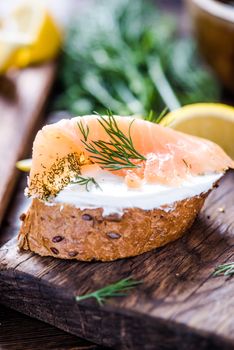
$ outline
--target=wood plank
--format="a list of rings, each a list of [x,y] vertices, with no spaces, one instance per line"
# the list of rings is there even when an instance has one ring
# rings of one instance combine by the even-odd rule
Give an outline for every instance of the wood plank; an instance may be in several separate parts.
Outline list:
[[[54,327],[48,325],[37,320],[22,315],[15,311],[6,308],[0,305],[0,349],[15,350],[39,350],[44,349],[46,343],[46,350],[72,350],[103,350],[105,349],[90,343],[73,335],[64,332]]]
[[[0,168],[0,223],[2,219],[4,211],[8,204],[10,197],[15,185],[18,173],[15,167],[16,161],[25,156],[37,126],[41,118],[44,107],[55,76],[55,63],[46,63],[44,65],[11,72],[5,77],[0,78]]]
[[[66,331],[105,346],[111,346],[117,349],[209,349],[234,349],[234,302],[233,293],[234,279],[212,278],[211,273],[216,265],[233,259],[234,229],[233,215],[234,205],[234,172],[230,171],[224,178],[219,187],[209,197],[198,219],[185,237],[164,247],[137,257],[106,263],[88,263],[64,261],[47,257],[43,258],[31,253],[19,252],[14,239],[3,245],[0,250],[0,302],[24,313],[49,323]],[[126,276],[144,280],[144,284],[138,287],[126,297],[110,299],[104,307],[99,307],[94,300],[87,300],[77,304],[73,296],[89,292]],[[15,218],[28,205],[27,200],[22,198],[22,191],[18,197],[18,202],[7,218],[8,226],[4,225],[2,234],[17,234],[19,224]],[[223,213],[218,208],[224,208]],[[21,186],[25,184],[24,179]]]

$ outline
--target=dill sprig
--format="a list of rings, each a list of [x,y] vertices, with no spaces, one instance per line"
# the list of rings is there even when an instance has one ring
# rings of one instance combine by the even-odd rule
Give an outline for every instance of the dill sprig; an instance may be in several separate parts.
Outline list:
[[[144,117],[144,120],[159,124],[161,121],[166,115],[168,111],[168,107],[165,107],[159,115],[160,116],[155,117],[153,109],[152,111],[151,109],[148,115]]]
[[[78,124],[80,131],[83,136],[84,140],[82,140],[86,150],[90,153],[90,158],[93,160],[103,168],[109,169],[113,171],[118,170],[125,168],[138,168],[139,166],[132,161],[135,160],[147,160],[144,156],[138,152],[134,146],[133,141],[131,135],[131,129],[134,119],[132,121],[129,125],[127,136],[120,130],[116,121],[114,117],[110,111],[106,117],[99,115],[98,121],[109,137],[109,141],[98,140],[96,141],[88,141],[89,130],[87,127],[85,128],[81,121]]]
[[[97,189],[98,187],[101,191],[101,188],[99,184],[97,182],[93,177],[84,177],[80,175],[78,175],[70,182],[73,184],[78,184],[84,186],[85,186],[87,192],[88,191],[89,193],[89,186],[92,182],[96,187]]]
[[[114,283],[106,286],[93,292],[80,296],[76,296],[75,298],[77,302],[91,298],[92,298],[96,299],[99,305],[101,306],[105,303],[107,298],[118,297],[126,296],[128,291],[134,288],[138,285],[144,282],[140,281],[136,281],[131,278],[126,278]]]
[[[89,127],[87,124],[86,129],[83,125],[83,123],[79,122],[81,123],[78,123],[79,128],[83,136],[85,141],[89,140],[88,139],[89,131]]]
[[[213,276],[233,276],[234,274],[234,262],[230,262],[228,263],[222,264],[216,267],[214,271]]]

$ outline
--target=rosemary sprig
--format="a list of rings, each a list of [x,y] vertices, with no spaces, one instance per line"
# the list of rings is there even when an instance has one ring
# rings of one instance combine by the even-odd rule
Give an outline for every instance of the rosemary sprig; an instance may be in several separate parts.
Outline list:
[[[213,276],[233,276],[234,274],[234,262],[230,262],[228,263],[222,264],[216,267],[214,271]]]
[[[110,111],[106,117],[99,115],[98,121],[109,137],[109,141],[104,141],[100,140],[94,141],[88,141],[89,130],[85,128],[81,121],[78,124],[80,131],[83,136],[84,140],[82,140],[86,150],[90,153],[90,158],[92,159],[103,168],[109,169],[113,171],[118,170],[125,168],[138,168],[139,166],[132,161],[135,160],[146,160],[146,158],[135,149],[131,135],[131,129],[134,119],[132,121],[129,126],[128,134],[126,135],[120,130],[116,121],[114,117]]]
[[[102,306],[105,302],[107,298],[116,297],[126,296],[128,291],[132,289],[143,282],[134,280],[131,278],[126,278],[114,283],[106,286],[93,292],[80,296],[76,296],[75,298],[77,302],[91,298],[92,298],[96,299],[99,305]]]
[[[100,186],[93,177],[84,177],[80,175],[77,175],[74,180],[71,181],[72,184],[78,184],[84,186],[85,186],[87,192],[88,191],[89,193],[89,186],[92,182],[96,187],[97,189],[98,187],[101,191],[101,187]]]

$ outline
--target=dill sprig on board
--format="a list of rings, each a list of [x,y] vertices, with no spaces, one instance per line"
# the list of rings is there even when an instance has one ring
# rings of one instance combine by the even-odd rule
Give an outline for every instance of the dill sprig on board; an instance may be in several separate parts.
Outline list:
[[[91,298],[93,298],[97,300],[98,304],[102,306],[105,302],[107,298],[118,297],[126,296],[128,291],[134,288],[138,285],[144,282],[140,281],[136,281],[131,278],[126,278],[114,283],[106,286],[93,292],[80,296],[76,296],[75,298],[77,302]]]
[[[234,262],[230,262],[228,263],[222,264],[216,267],[214,271],[213,276],[233,276],[234,274]]]
[[[82,140],[86,150],[90,153],[90,158],[102,167],[113,171],[118,170],[125,168],[137,168],[140,166],[133,162],[133,160],[141,161],[146,159],[143,155],[138,152],[134,146],[133,141],[131,135],[131,129],[134,119],[132,121],[129,125],[127,136],[120,130],[116,121],[114,117],[110,111],[106,117],[99,115],[98,121],[109,137],[109,141],[97,140],[98,141],[88,140],[89,130],[87,126],[85,130],[85,128],[81,121],[78,124],[80,131],[83,136],[84,140]]]
[[[84,186],[85,186],[87,192],[88,191],[89,193],[89,186],[90,184],[94,184],[95,186],[101,190],[101,188],[99,184],[97,182],[93,177],[84,177],[80,175],[77,175],[71,182],[71,184],[78,184]]]

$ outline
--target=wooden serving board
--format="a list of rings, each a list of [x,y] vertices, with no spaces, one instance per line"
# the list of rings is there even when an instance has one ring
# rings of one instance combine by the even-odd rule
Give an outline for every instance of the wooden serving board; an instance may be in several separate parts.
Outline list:
[[[91,263],[64,261],[48,257],[43,258],[32,253],[18,251],[15,237],[0,247],[0,302],[14,309],[49,323],[66,331],[105,346],[110,346],[116,349],[152,350],[177,349],[221,350],[234,349],[234,279],[228,279],[223,277],[213,278],[211,273],[218,264],[233,260],[234,232],[234,172],[230,171],[222,180],[219,188],[212,192],[193,227],[183,238],[164,247],[137,257],[106,263],[95,262]],[[101,307],[92,299],[77,303],[74,297],[94,290],[128,276],[145,281],[125,297],[109,299],[107,303]],[[0,236],[5,241],[16,236],[19,228],[18,216],[29,204],[23,197],[25,178],[23,178]]]
[[[55,63],[48,63],[41,66],[15,71],[10,73],[4,77],[0,77],[0,223],[8,203],[16,181],[18,172],[15,167],[16,161],[25,156],[33,137],[35,129],[39,122],[55,76]]]

